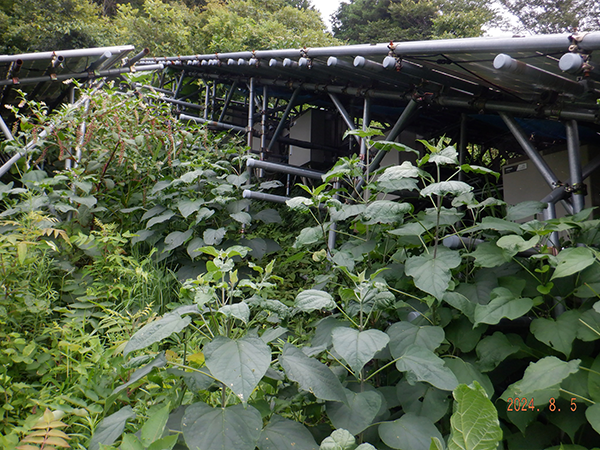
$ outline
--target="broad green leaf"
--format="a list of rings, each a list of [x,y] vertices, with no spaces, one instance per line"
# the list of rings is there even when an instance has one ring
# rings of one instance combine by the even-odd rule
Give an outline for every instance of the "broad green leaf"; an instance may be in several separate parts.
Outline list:
[[[167,405],[152,413],[144,424],[141,429],[141,440],[144,446],[147,447],[162,436],[169,414],[169,407]]]
[[[218,312],[223,314],[227,317],[232,317],[241,320],[245,324],[247,324],[250,318],[250,310],[248,304],[243,301],[230,305],[226,305],[219,308]]]
[[[572,310],[562,314],[556,319],[537,318],[531,323],[530,330],[536,339],[562,353],[569,358],[572,349],[573,341],[575,340],[580,323],[579,321],[580,315],[580,311]]]
[[[155,368],[163,367],[168,363],[163,352],[156,356],[153,361],[143,367],[140,368],[131,374],[128,381],[114,389],[111,395],[115,394],[121,391],[131,385],[135,383],[150,373]]]
[[[265,190],[277,188],[285,186],[283,184],[283,183],[277,180],[273,180],[271,181],[267,181],[260,183],[259,188],[261,190]]]
[[[192,235],[195,230],[191,229],[185,232],[175,231],[166,236],[164,241],[165,243],[164,251],[172,250],[180,246],[186,242]]]
[[[539,235],[535,235],[528,240],[523,239],[520,235],[507,235],[503,236],[496,241],[497,246],[506,250],[512,255],[522,252],[531,248],[538,244],[541,239]]]
[[[139,231],[136,231],[134,236],[131,240],[131,243],[134,244],[138,242],[142,242],[151,237],[155,234],[155,230],[138,230]]]
[[[500,174],[488,168],[480,166],[474,165],[464,164],[460,166],[461,170],[468,173],[472,172],[474,173],[488,175],[493,175],[497,181],[500,175]]]
[[[300,292],[296,297],[294,306],[304,312],[312,312],[316,310],[330,310],[336,307],[335,302],[330,294],[324,291],[311,289]]]
[[[484,389],[475,381],[472,387],[462,384],[452,393],[455,399],[454,411],[451,417],[451,433],[448,445],[448,450],[496,450],[502,438],[502,432],[498,418],[497,410],[487,396]]]
[[[441,419],[446,413],[450,404],[449,391],[440,390],[426,383],[419,382],[411,385],[405,379],[396,386],[396,394],[404,411],[408,413],[412,413],[418,416],[426,417],[434,423]]]
[[[197,224],[206,219],[210,218],[215,212],[214,210],[206,208],[207,207],[203,207],[198,210],[196,217],[195,224]]]
[[[145,447],[136,436],[128,433],[123,436],[122,442],[120,448],[122,450],[145,450]]]
[[[324,236],[323,230],[321,226],[311,227],[303,228],[298,236],[297,236],[293,247],[296,248],[303,246],[309,245],[317,242],[321,240]]]
[[[590,406],[585,410],[585,415],[589,423],[598,434],[600,434],[600,403],[595,404]]]
[[[568,276],[580,272],[593,264],[595,260],[595,256],[592,250],[586,247],[573,247],[562,250],[557,256],[557,266],[551,278],[551,280]]]
[[[195,212],[197,212],[201,206],[205,203],[204,200],[200,199],[196,200],[191,200],[187,199],[181,201],[177,203],[177,207],[182,216],[186,218]]]
[[[255,388],[265,374],[271,363],[271,352],[269,347],[258,337],[247,335],[241,339],[233,340],[222,336],[218,336],[203,348],[206,364],[213,376],[222,382],[235,393],[242,402],[246,403]]]
[[[360,332],[352,328],[340,327],[332,330],[332,340],[334,349],[347,363],[357,376],[365,365],[372,359],[376,353],[384,348],[390,340],[387,334],[379,330],[373,329]],[[342,426],[350,431],[350,429]]]
[[[401,321],[393,324],[386,332],[389,336],[390,340],[389,348],[393,358],[397,358],[403,355],[408,348],[414,344],[432,351],[438,348],[444,339],[444,331],[442,327],[426,326],[418,326],[406,321]]]
[[[313,358],[308,357],[298,348],[291,344],[286,343],[283,348],[283,352],[279,359],[280,363],[284,369],[289,379],[298,383],[301,389],[312,393],[319,399],[335,401],[347,403],[347,400],[344,389],[336,375],[325,365]]]
[[[373,224],[377,223],[390,224],[400,222],[403,218],[405,214],[412,211],[413,206],[409,203],[400,203],[388,200],[375,200],[368,205],[362,215],[366,224]]]
[[[299,196],[298,197],[294,197],[290,199],[286,200],[286,205],[290,208],[302,212],[307,212],[311,206],[315,206],[312,200],[308,198]]]
[[[181,181],[188,184],[193,182],[203,175],[204,171],[200,169],[199,169],[189,172],[186,173],[179,178]]]
[[[587,342],[596,340],[600,339],[600,313],[597,312],[595,308],[586,311],[582,313],[579,319],[579,325],[577,331],[577,338]]]
[[[123,432],[125,427],[126,421],[136,417],[131,406],[126,406],[109,416],[105,417],[96,428],[89,445],[89,450],[99,450],[100,444],[109,446],[119,438]]]
[[[239,187],[248,181],[249,177],[249,173],[244,171],[241,175],[231,174],[227,176],[226,180],[227,182],[232,184],[237,187]]]
[[[159,215],[155,216],[150,219],[146,225],[146,229],[150,228],[154,225],[158,223],[163,223],[167,221],[172,218],[175,214],[174,212],[170,210],[166,210],[166,211]]]
[[[447,358],[445,362],[446,366],[451,369],[457,378],[459,383],[470,385],[474,382],[478,382],[484,389],[488,397],[492,397],[494,394],[494,387],[489,377],[481,373],[476,367],[469,363],[458,357],[451,358]]]
[[[451,322],[445,329],[446,340],[450,342],[456,348],[465,353],[471,352],[476,346],[487,329],[487,325],[481,325],[474,327],[470,319],[466,315],[462,315]]]
[[[147,447],[147,450],[172,450],[177,443],[179,438],[179,434],[175,434],[166,436],[153,442],[150,446]]]
[[[133,351],[145,348],[168,337],[174,333],[178,333],[190,324],[191,320],[189,316],[183,317],[179,314],[175,313],[170,313],[157,320],[147,324],[135,333],[128,342],[123,350],[124,356]]]
[[[406,413],[399,419],[392,422],[384,422],[379,427],[379,434],[383,442],[390,447],[394,449],[405,450],[429,450],[432,438],[437,438],[440,442],[443,441],[442,435],[432,422],[427,417],[420,417],[411,413]]]
[[[95,204],[96,206],[97,200],[94,196],[88,196],[82,197],[75,195],[72,194],[68,196],[73,202],[78,203],[87,207],[91,209],[92,208],[93,208]]]
[[[372,146],[378,150],[389,151],[393,150],[403,152],[411,152],[419,155],[418,151],[404,144],[392,141],[382,140],[373,141]]]
[[[167,372],[174,375],[182,377],[188,389],[195,394],[201,391],[208,389],[216,381],[207,375],[206,374],[210,373],[209,368],[203,367],[201,372],[194,371],[186,372],[182,370],[178,369],[172,368],[167,369]]]
[[[460,195],[465,194],[473,190],[473,187],[463,182],[459,181],[440,181],[442,182],[433,183],[429,185],[422,189],[420,193],[422,197],[435,195],[440,196],[445,196],[449,194],[456,196]]]
[[[451,279],[451,269],[458,267],[461,262],[460,254],[456,251],[449,250],[444,247],[438,247],[435,259],[433,249],[429,249],[429,253],[413,257],[407,259],[405,265],[405,273],[413,278],[416,286],[423,291],[432,295],[440,300],[448,287]]]
[[[306,427],[299,422],[284,418],[278,415],[274,415],[266,426],[262,431],[257,444],[258,450],[316,450],[318,446],[313,437]]]
[[[492,300],[486,305],[476,305],[474,315],[474,324],[475,326],[481,323],[492,324],[498,324],[502,318],[506,318],[513,320],[526,314],[533,306],[533,301],[528,298],[515,298],[511,291],[502,287],[492,290]]]
[[[331,435],[323,440],[318,450],[354,450],[356,445],[354,436],[344,429],[338,429],[333,431]]]
[[[458,164],[458,154],[454,146],[449,146],[445,148],[438,151],[432,152],[429,156],[429,162],[435,163],[437,165]]]
[[[590,371],[588,375],[588,383],[587,387],[591,399],[600,405],[600,354],[594,360],[590,368]]]
[[[385,169],[384,173],[379,176],[378,182],[388,181],[392,181],[403,178],[416,178],[424,172],[417,167],[413,165],[410,161],[404,161],[402,164],[388,167]]]
[[[536,391],[541,391],[550,390],[556,395],[549,395],[557,399],[559,393],[558,386],[565,378],[579,370],[580,359],[578,359],[567,362],[561,360],[553,356],[547,356],[535,362],[530,363],[524,374],[523,379],[509,386],[500,398],[507,401],[507,398],[521,397],[531,398]],[[535,404],[544,404],[536,400]]]
[[[329,208],[329,213],[332,221],[341,221],[358,215],[363,213],[366,209],[366,205],[362,204],[356,204],[352,205],[348,204],[344,204],[339,208],[335,208],[333,207]]]
[[[375,418],[378,414],[382,404],[382,399],[380,394],[375,391],[368,391],[357,393],[347,390],[345,390],[348,401],[348,405],[338,402],[328,402],[326,407],[327,415],[335,428],[340,428],[348,430],[352,435],[356,435],[360,433],[370,426]]]
[[[547,207],[546,203],[535,201],[526,201],[517,204],[513,206],[509,206],[507,209],[506,219],[511,221],[515,221],[527,218],[536,214],[540,213]]]
[[[476,352],[478,356],[477,367],[483,372],[488,372],[493,370],[510,355],[517,353],[521,349],[516,345],[512,344],[508,339],[504,333],[497,331],[492,336],[487,336],[477,344]]]
[[[388,231],[391,234],[399,236],[420,236],[434,225],[430,224],[426,226],[422,224],[417,222],[410,222],[394,230]]]
[[[489,242],[484,242],[477,246],[477,249],[468,255],[475,258],[475,265],[486,268],[491,268],[499,266],[511,261],[515,253],[511,252],[499,247],[495,243]]]
[[[374,446],[368,443],[362,443],[357,447],[353,450],[377,450]],[[442,448],[441,450],[443,450]]]
[[[230,217],[236,221],[243,224],[250,224],[252,220],[252,218],[250,214],[244,211],[239,212],[230,214]]]
[[[282,219],[278,211],[274,209],[268,208],[269,209],[264,209],[257,213],[253,214],[253,219],[261,221],[266,224],[275,223],[282,223]]]
[[[431,444],[429,450],[444,450],[444,447],[442,443],[443,442],[438,439],[439,438],[433,437],[431,439]]]
[[[198,250],[200,248],[205,246],[205,243],[203,239],[199,237],[194,237],[188,244],[186,249],[188,254],[192,260],[196,258],[198,256],[202,254],[202,252]]]
[[[196,403],[187,407],[182,420],[183,435],[187,446],[191,449],[214,450],[254,450],[262,429],[262,421],[260,412],[252,406],[244,406],[240,404],[224,408],[214,408],[204,403]]]
[[[519,235],[523,233],[519,225],[510,221],[498,218],[487,216],[482,219],[480,223],[473,229],[478,230],[491,230],[511,232]]]
[[[442,297],[444,301],[455,308],[460,311],[472,322],[474,321],[474,314],[477,303],[473,302],[466,296],[458,292],[446,292]]]
[[[203,235],[203,239],[206,245],[212,246],[213,245],[219,245],[225,236],[226,232],[226,228],[220,228],[218,229],[208,229],[204,231]]]
[[[396,365],[398,371],[407,372],[407,378],[409,382],[416,381],[423,381],[427,382],[441,390],[454,390],[458,384],[458,380],[451,370],[444,365],[444,361],[426,348],[414,345],[405,350],[404,354],[397,360]]]

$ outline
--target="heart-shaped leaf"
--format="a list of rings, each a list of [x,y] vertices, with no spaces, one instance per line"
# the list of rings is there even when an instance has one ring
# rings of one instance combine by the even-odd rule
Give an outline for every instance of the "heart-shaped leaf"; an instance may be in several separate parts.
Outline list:
[[[260,412],[251,406],[244,406],[240,404],[225,408],[214,408],[204,403],[196,403],[187,407],[182,420],[182,429],[186,444],[190,449],[223,450],[254,450],[262,429],[262,420]]]
[[[286,343],[283,348],[283,352],[279,359],[280,363],[284,369],[289,379],[298,383],[301,389],[311,392],[319,399],[348,403],[344,389],[336,375],[325,365],[313,358],[308,357],[298,348],[291,344]]]
[[[414,381],[425,381],[442,390],[454,390],[458,384],[458,380],[451,370],[444,365],[444,361],[427,348],[414,345],[405,350],[404,354],[396,361],[396,366],[399,371],[406,372],[409,382]]]
[[[392,422],[384,422],[379,427],[379,434],[383,442],[390,447],[394,449],[409,450],[429,450],[433,438],[437,438],[440,442],[443,441],[442,435],[432,422],[427,417],[420,417],[412,413],[406,413],[399,419]]]
[[[405,265],[405,273],[413,278],[416,286],[420,289],[432,295],[440,300],[448,287],[451,279],[451,269],[458,267],[462,261],[459,253],[439,246],[436,253],[430,248],[429,253],[413,257],[407,259]]]
[[[356,435],[360,433],[370,426],[380,410],[382,403],[381,394],[375,391],[368,391],[355,393],[346,389],[346,394],[348,401],[348,405],[338,402],[327,402],[327,414],[335,428],[342,428],[348,430],[352,435]]]
[[[219,336],[204,347],[204,353],[206,364],[213,376],[222,382],[234,392],[243,402],[247,402],[254,389],[265,374],[271,363],[271,352],[269,347],[258,337],[247,335],[245,337],[235,340]]]
[[[317,450],[318,446],[315,441],[312,435],[305,426],[296,421],[284,418],[275,414],[266,426],[262,431],[257,444],[258,450]]]
[[[443,341],[445,336],[443,328],[431,326],[417,326],[409,322],[401,321],[394,324],[387,330],[390,340],[390,350],[393,357],[397,358],[403,355],[408,348],[414,344],[432,351],[438,348]]]
[[[332,340],[335,351],[345,360],[357,376],[366,363],[370,361],[378,351],[382,350],[386,346],[390,339],[387,334],[379,330],[373,329],[360,332],[352,328],[340,327],[332,330]]]

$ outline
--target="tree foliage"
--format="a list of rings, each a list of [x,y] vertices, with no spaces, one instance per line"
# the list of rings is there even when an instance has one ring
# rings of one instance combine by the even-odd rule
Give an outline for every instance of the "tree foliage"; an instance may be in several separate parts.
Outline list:
[[[500,0],[501,4],[507,8],[509,12],[515,15],[519,19],[519,24],[516,28],[521,31],[525,30],[534,33],[559,33],[581,31],[591,31],[600,30],[600,5],[597,1],[572,0]]]
[[[210,52],[332,45],[337,41],[327,32],[318,12],[314,10],[307,0],[135,0],[131,1],[113,0],[51,0],[44,2],[3,0],[0,4],[0,53],[12,53],[131,44],[139,48],[149,47],[153,55],[162,56],[203,53]]]
[[[341,3],[333,18],[333,30],[335,37],[355,43],[420,40],[436,38],[468,37],[479,36],[483,33],[482,27],[486,24],[491,23],[496,17],[488,2],[480,0],[452,0],[448,1],[430,0],[354,0],[349,3]]]

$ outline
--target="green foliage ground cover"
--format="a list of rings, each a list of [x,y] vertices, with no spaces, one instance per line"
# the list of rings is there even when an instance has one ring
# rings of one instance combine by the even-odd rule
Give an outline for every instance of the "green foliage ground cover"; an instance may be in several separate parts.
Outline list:
[[[82,111],[65,108],[48,117],[43,105],[28,102],[31,114],[20,117],[16,142],[1,144],[10,153],[38,136],[38,145],[0,187],[2,206],[0,230],[0,397],[0,444],[1,448],[158,449],[403,449],[592,449],[600,431],[600,401],[598,220],[590,219],[591,211],[551,221],[528,220],[543,207],[536,201],[510,206],[496,199],[476,197],[458,174],[496,178],[487,168],[457,164],[456,151],[445,139],[426,144],[426,156],[366,175],[359,157],[343,158],[315,186],[299,186],[285,207],[249,202],[240,195],[244,187],[278,193],[280,182],[252,177],[245,170],[246,148],[234,137],[178,122],[149,94],[130,94],[111,87],[90,95],[86,130],[81,141]],[[450,236],[485,239],[477,248],[450,249],[442,244]],[[80,145],[83,157],[75,169],[64,171],[64,163]],[[412,153],[406,146],[372,141],[370,147]],[[563,250],[547,247],[550,232],[561,231]],[[336,228],[336,247],[328,247],[328,233]],[[42,128],[56,124],[45,139],[39,138]]]

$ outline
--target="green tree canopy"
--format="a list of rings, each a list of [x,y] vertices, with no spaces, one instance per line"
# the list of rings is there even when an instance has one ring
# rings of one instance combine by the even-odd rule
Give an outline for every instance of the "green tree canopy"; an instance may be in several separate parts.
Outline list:
[[[353,43],[420,40],[436,38],[467,37],[479,36],[483,34],[483,26],[494,21],[497,16],[486,1],[480,0],[353,0],[349,3],[342,3],[334,16],[333,27],[334,36]]]
[[[500,0],[503,6],[518,18],[519,23],[516,28],[520,31],[528,31],[540,34],[600,30],[600,4],[596,1],[574,0]]]

